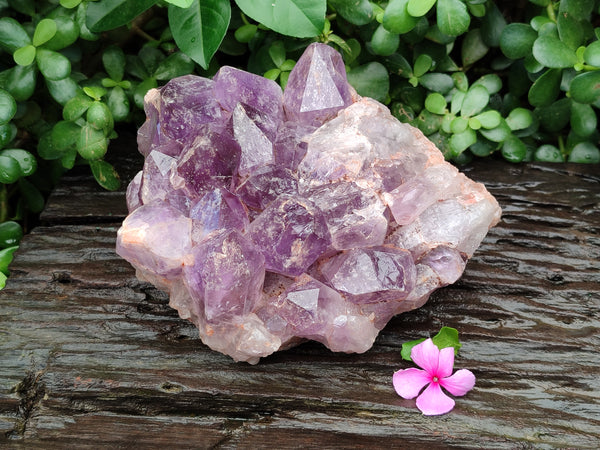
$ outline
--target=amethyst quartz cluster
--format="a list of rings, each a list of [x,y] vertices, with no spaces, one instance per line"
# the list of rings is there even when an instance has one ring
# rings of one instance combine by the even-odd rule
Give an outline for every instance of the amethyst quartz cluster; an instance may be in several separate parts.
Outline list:
[[[488,231],[500,219],[500,207],[484,187],[458,172],[420,131],[395,119],[386,107],[371,98],[360,97],[348,83],[341,55],[324,44],[311,44],[296,64],[284,92],[271,80],[230,67],[222,67],[212,80],[190,75],[174,79],[159,89],[151,89],[144,100],[147,120],[138,133],[139,150],[145,157],[144,166],[127,188],[129,215],[118,232],[117,252],[136,268],[138,277],[170,293],[170,305],[197,326],[203,343],[239,361],[255,363],[262,357],[309,339],[319,341],[335,352],[364,352],[371,347],[378,333],[395,314],[422,306],[434,290],[458,280],[467,262]]]

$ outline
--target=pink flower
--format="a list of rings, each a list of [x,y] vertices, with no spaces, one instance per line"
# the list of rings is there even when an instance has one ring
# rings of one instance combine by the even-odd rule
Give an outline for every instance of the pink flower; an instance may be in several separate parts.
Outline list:
[[[471,371],[464,369],[458,370],[452,375],[454,360],[454,347],[439,349],[430,338],[412,348],[411,355],[412,360],[424,370],[413,368],[396,371],[393,376],[393,384],[396,391],[402,398],[411,399],[417,396],[416,405],[425,415],[438,415],[447,413],[453,409],[456,402],[441,390],[442,386],[454,396],[462,396],[472,389],[475,383],[475,377]],[[426,384],[426,389],[421,393]]]

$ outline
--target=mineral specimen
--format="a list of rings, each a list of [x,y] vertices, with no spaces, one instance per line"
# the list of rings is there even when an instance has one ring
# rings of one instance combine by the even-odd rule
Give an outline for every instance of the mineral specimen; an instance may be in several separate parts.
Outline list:
[[[212,80],[190,75],[171,80],[163,88],[150,90],[144,101],[147,120],[138,133],[139,150],[145,157],[144,167],[127,188],[129,215],[118,232],[117,252],[137,269],[137,276],[169,292],[171,306],[197,325],[203,343],[238,360],[256,363],[260,358],[307,340],[318,340],[333,351],[364,352],[370,348],[378,333],[394,315],[421,306],[435,289],[455,282],[490,227],[498,222],[501,211],[496,201],[481,184],[473,182],[447,162],[439,150],[416,129],[395,119],[385,106],[369,98],[359,96],[347,82],[342,58],[334,49],[322,44],[311,44],[292,71],[284,93],[274,81],[230,67],[222,67]]]

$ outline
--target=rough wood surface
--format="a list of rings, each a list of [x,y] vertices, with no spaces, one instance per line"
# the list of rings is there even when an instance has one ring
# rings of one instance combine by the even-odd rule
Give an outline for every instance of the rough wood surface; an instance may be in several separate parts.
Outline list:
[[[600,341],[600,180],[598,166],[528,164],[515,166],[499,161],[481,161],[465,169],[470,177],[485,183],[504,208],[503,221],[489,233],[459,282],[434,294],[424,308],[395,317],[381,333],[371,351],[358,355],[335,354],[312,342],[271,356],[252,367],[211,351],[199,341],[194,327],[169,308],[164,293],[136,280],[132,268],[114,253],[115,233],[125,213],[123,193],[104,193],[82,174],[66,177],[50,199],[40,226],[25,238],[12,266],[13,273],[6,288],[0,292],[0,445],[27,448],[97,448],[103,446],[131,448],[425,448],[549,448],[554,447],[597,448],[600,444],[600,392],[598,388]],[[392,391],[391,374],[410,365],[400,359],[401,343],[435,333],[444,325],[458,328],[464,346],[454,367],[471,369],[478,379],[474,390],[457,400],[457,406],[448,416],[422,417],[412,400],[403,400]],[[138,167],[139,160],[125,155],[122,163],[128,178]]]

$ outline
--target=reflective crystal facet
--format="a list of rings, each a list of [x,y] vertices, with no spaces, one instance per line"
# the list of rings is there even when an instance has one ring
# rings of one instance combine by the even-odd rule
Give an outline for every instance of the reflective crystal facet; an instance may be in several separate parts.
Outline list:
[[[137,277],[169,292],[171,306],[197,326],[203,343],[238,360],[257,364],[260,358],[308,340],[316,340],[336,352],[367,352],[379,332],[394,315],[422,306],[433,291],[456,281],[491,226],[500,220],[500,207],[484,187],[461,174],[419,130],[396,120],[385,106],[372,99],[359,97],[347,81],[342,56],[326,44],[311,44],[291,72],[285,92],[272,80],[229,67],[222,67],[212,80],[191,75],[170,80],[163,88],[150,90],[144,99],[147,119],[138,132],[138,148],[145,158],[144,166],[128,187],[126,197],[129,214],[117,234],[117,252],[135,267]]]

